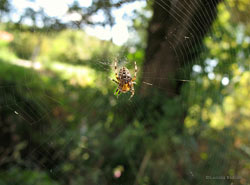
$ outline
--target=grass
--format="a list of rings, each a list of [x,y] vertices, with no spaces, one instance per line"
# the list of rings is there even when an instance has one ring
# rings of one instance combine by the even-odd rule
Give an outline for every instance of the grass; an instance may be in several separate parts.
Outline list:
[[[8,69],[15,69],[10,66],[12,65],[19,66],[21,66],[20,67],[33,69],[34,70],[43,74],[53,74],[60,78],[61,80],[65,80],[70,81],[71,86],[72,85],[78,85],[82,87],[87,86],[93,86],[97,75],[95,71],[89,67],[81,65],[77,65],[69,64],[57,61],[53,61],[41,62],[38,61],[34,62],[27,60],[19,59],[9,48],[2,44],[1,43],[0,55],[0,59],[1,63],[5,63],[6,64],[1,64],[2,71],[3,69],[3,65],[5,65],[5,70],[7,66],[8,63]]]

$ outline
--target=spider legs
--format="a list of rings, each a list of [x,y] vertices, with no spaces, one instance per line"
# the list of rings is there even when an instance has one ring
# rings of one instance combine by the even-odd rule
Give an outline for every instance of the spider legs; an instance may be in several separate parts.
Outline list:
[[[115,96],[117,93],[117,99],[120,94],[121,92],[119,89],[119,88],[117,88],[114,94]]]
[[[117,60],[115,60],[115,66],[114,64],[115,72],[116,79],[118,79],[117,66]]]
[[[136,62],[134,62],[135,66],[135,71],[134,76],[132,80],[133,81],[135,81],[136,80],[137,68]]]
[[[130,91],[131,93],[131,97],[130,95],[129,101],[134,95],[135,91],[133,86],[132,86]]]
[[[113,79],[111,79],[112,81],[118,84],[119,84],[119,82]]]

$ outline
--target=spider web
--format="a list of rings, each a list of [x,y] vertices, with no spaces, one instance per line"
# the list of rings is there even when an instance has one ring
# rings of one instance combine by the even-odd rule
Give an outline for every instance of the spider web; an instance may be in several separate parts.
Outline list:
[[[31,88],[39,82],[36,75],[43,72],[41,71],[34,70],[31,74],[24,71],[24,80],[20,85],[14,84],[0,85],[0,109],[4,110],[5,109],[11,110],[13,115],[23,120],[26,125],[32,129],[39,129],[41,136],[45,135],[43,125],[45,121],[51,119],[54,115],[53,110],[43,102],[51,102],[51,105],[56,106],[62,106],[64,101],[48,94],[46,89],[44,87],[39,88],[40,96],[36,98],[37,90]],[[196,95],[202,93],[199,86],[203,81],[198,76],[201,72],[204,61],[203,63],[202,53],[198,58],[194,58],[189,61],[196,61],[195,65],[191,62],[184,63],[184,68],[192,68],[193,70],[191,76],[184,71],[183,72],[184,79],[177,79],[160,76],[154,78],[151,76],[150,69],[145,73],[145,77],[140,86],[148,86],[160,90],[166,90],[166,87],[158,85],[158,82],[165,79],[184,82],[193,85],[187,89],[188,92],[189,102],[196,102]],[[51,144],[52,146],[55,137],[63,137],[64,132],[68,127],[64,124],[58,124],[51,130],[52,135],[47,135],[46,139],[41,142],[37,147],[32,149],[22,162],[22,165],[28,167],[27,161],[32,161],[33,163],[43,167],[47,171],[49,166],[53,166],[54,160],[51,151],[47,150],[46,146]],[[100,81],[104,80],[108,83],[114,83],[109,79],[114,77],[114,60],[118,58],[118,69],[123,66],[128,66],[132,76],[134,73],[134,62],[130,61],[124,56],[111,56],[108,61],[100,59],[93,62],[94,68],[99,69],[99,73],[102,75],[97,79]],[[202,44],[197,49],[192,45],[183,45],[186,46],[175,51],[176,56],[180,61],[186,58],[187,53],[191,53],[191,51],[202,50],[205,52]],[[187,17],[186,13],[181,12],[180,8],[185,8],[188,12],[192,4],[197,2],[189,1],[190,4],[186,3],[186,7],[175,7],[174,12],[170,12],[171,16],[178,22],[181,17]],[[123,107],[125,112],[130,112],[132,109],[135,115],[140,114],[139,109],[139,104],[132,99],[132,101],[127,101],[127,106]],[[91,115],[94,110],[101,103],[97,101],[85,104],[84,111],[77,110],[78,113],[83,112],[87,115]],[[120,102],[128,100],[129,94],[121,94],[118,99],[111,94],[107,94],[110,96],[110,100],[114,105],[119,106]],[[189,171],[190,178],[194,178],[198,179],[198,183],[202,184],[207,181],[206,177],[197,177],[194,169],[190,168]],[[56,155],[63,158],[65,150],[71,147],[72,139],[67,142],[65,142],[63,148],[60,148]],[[50,159],[46,165],[40,161],[35,156],[37,155],[45,155]],[[155,1],[166,11],[171,7],[163,0],[161,1]],[[137,77],[137,81],[141,81],[142,72],[142,66],[137,63],[138,68]],[[102,171],[99,171],[102,184],[109,182]],[[58,169],[51,169],[48,171],[52,174],[53,178],[60,180],[61,177],[53,173]],[[202,13],[207,16],[207,19],[210,19],[208,11],[210,11],[209,7],[204,7],[204,11]],[[177,36],[174,33],[165,37],[166,41],[170,37],[178,40]],[[212,30],[207,37],[212,37],[217,28],[213,26]],[[208,74],[212,80],[215,78],[212,69]],[[193,35],[191,34],[186,36],[182,39],[189,40]],[[20,96],[25,93],[26,99],[20,100],[19,96]],[[3,164],[9,159],[7,157],[0,162]],[[74,138],[74,133],[70,133],[69,138]],[[148,82],[147,79],[153,79],[154,83]],[[92,150],[89,152],[95,155],[96,151]],[[217,176],[225,176],[228,174],[217,174]],[[29,104],[29,99],[32,99],[33,104]],[[137,89],[136,87],[134,96],[137,96]],[[218,166],[224,162],[222,161],[218,161]],[[116,89],[117,85],[113,84],[114,90]],[[211,60],[209,60],[208,65],[211,65]],[[206,175],[211,177],[212,172],[211,173]],[[168,92],[169,94],[173,94],[173,92]],[[95,86],[99,86],[98,82]],[[190,25],[191,27],[196,25]],[[30,137],[30,143],[32,140]],[[41,153],[42,150],[45,153]],[[214,160],[218,160],[215,157]],[[84,117],[82,121],[84,122]]]

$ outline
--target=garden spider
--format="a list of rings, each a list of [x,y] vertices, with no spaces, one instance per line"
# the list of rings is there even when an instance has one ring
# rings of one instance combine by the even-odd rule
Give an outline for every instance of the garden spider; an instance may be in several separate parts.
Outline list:
[[[134,84],[136,84],[135,79],[136,81],[137,66],[135,61],[134,65],[135,63],[135,73],[133,78],[132,78],[130,73],[128,69],[126,67],[122,67],[119,72],[119,74],[118,76],[117,69],[117,61],[115,61],[115,72],[116,80],[114,79],[110,79],[114,82],[118,84],[118,86],[115,92],[115,95],[118,91],[118,97],[121,92],[124,93],[128,92],[129,90],[131,93],[131,95],[129,99],[131,99],[134,95],[135,90],[134,89]]]

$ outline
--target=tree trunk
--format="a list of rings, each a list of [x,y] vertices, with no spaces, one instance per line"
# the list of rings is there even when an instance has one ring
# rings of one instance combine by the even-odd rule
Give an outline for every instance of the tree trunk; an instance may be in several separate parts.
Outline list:
[[[166,96],[175,96],[179,94],[182,84],[174,79],[183,78],[187,79],[190,75],[184,72],[183,71],[187,64],[191,64],[191,61],[199,54],[199,50],[197,50],[201,45],[202,40],[209,29],[216,16],[217,11],[216,10],[217,4],[222,0],[154,0],[153,11],[154,13],[148,29],[148,39],[147,43],[146,54],[143,71],[142,81],[147,82],[165,90]],[[148,86],[142,86],[141,91],[142,94],[146,95],[149,89]]]

